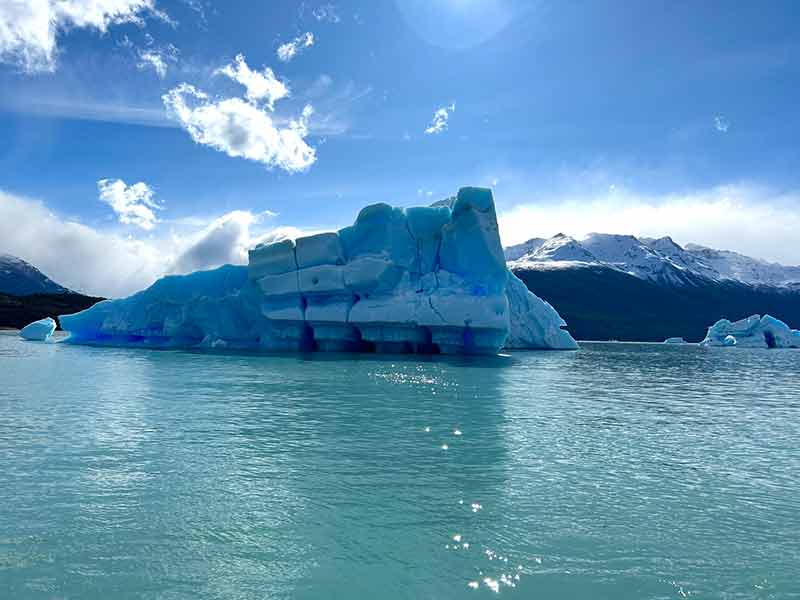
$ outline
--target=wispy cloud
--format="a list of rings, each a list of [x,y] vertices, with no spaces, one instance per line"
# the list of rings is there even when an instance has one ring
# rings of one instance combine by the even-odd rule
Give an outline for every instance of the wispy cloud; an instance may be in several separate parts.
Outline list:
[[[714,126],[717,131],[723,133],[727,133],[730,126],[729,121],[725,117],[721,115],[714,116]]]
[[[154,200],[154,192],[145,182],[139,182],[128,186],[122,179],[102,179],[97,182],[100,200],[109,205],[117,215],[120,223],[134,225],[145,230],[152,230],[158,221],[154,211],[161,210],[162,206]]]
[[[137,65],[138,70],[154,69],[159,78],[163,79],[167,76],[168,64],[177,62],[179,51],[174,45],[170,44],[163,49],[154,49],[138,50],[139,61]]]
[[[156,8],[155,0],[115,0],[111,2],[99,2],[95,0],[71,0],[67,2],[60,0],[7,0],[0,3],[0,62],[10,63],[29,73],[55,70],[58,51],[57,37],[63,32],[73,28],[92,29],[104,34],[114,24],[133,23],[143,26],[146,18],[154,18],[173,23],[167,14]]]
[[[276,51],[278,59],[284,62],[288,62],[290,61],[306,48],[310,48],[314,44],[315,40],[314,36],[311,32],[307,32],[290,41],[279,46]]]
[[[447,130],[450,115],[455,111],[455,103],[451,103],[449,106],[445,106],[440,108],[435,111],[432,121],[425,130],[425,134],[432,135],[439,134]]]
[[[333,3],[328,3],[319,6],[313,9],[312,12],[313,17],[318,21],[331,23],[335,24],[341,22],[341,18],[337,7]]]
[[[26,95],[22,95],[9,100],[4,103],[5,108],[22,113],[50,117],[112,123],[120,123],[152,127],[180,127],[178,123],[167,116],[162,105],[148,106],[138,106],[72,98],[49,98],[38,96],[33,97]]]

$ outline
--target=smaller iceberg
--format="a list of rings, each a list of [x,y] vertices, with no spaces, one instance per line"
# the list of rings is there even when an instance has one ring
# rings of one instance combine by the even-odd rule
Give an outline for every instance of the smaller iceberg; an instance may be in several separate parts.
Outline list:
[[[19,334],[24,339],[35,341],[47,341],[52,335],[56,329],[56,321],[48,316],[47,318],[35,321],[29,324],[22,329]]]
[[[758,348],[800,348],[800,331],[791,329],[786,323],[769,315],[761,316],[757,314],[734,322],[724,319],[718,321],[708,329],[707,337],[699,344],[705,347],[733,347]]]
[[[682,337],[669,337],[662,343],[667,344],[687,344],[686,340]]]

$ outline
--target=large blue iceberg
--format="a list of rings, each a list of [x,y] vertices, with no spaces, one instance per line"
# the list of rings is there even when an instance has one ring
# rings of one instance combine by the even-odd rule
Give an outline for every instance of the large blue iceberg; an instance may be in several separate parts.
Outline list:
[[[370,205],[360,212],[354,225],[332,232],[258,246],[250,251],[248,267],[227,265],[215,270],[162,278],[149,288],[126,299],[104,301],[79,314],[61,316],[62,327],[71,333],[68,342],[159,347],[199,347],[291,351],[354,351],[493,354],[502,348],[576,349],[577,345],[554,308],[528,291],[524,284],[507,269],[500,241],[492,193],[488,189],[462,188],[456,197],[429,207],[395,208],[385,204]]]

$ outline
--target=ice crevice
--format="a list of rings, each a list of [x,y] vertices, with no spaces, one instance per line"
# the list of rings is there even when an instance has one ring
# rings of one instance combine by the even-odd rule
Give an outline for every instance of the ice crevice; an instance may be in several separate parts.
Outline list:
[[[492,354],[503,347],[571,349],[577,347],[554,308],[534,295],[506,268],[499,235],[492,192],[482,188],[462,188],[456,196],[432,206],[400,208],[378,203],[361,209],[353,225],[342,230],[257,246],[250,250],[248,265],[241,267],[228,265],[215,270],[163,278],[145,290],[126,299],[105,301],[84,312],[60,318],[71,343],[138,345],[157,347],[185,347],[240,348],[275,351],[325,350],[330,351],[427,352]]]

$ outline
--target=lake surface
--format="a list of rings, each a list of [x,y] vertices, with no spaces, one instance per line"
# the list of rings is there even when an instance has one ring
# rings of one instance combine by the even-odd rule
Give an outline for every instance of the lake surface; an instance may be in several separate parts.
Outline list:
[[[83,347],[25,342],[7,332],[0,334],[0,599],[149,599],[380,598],[437,599],[495,597],[588,599],[703,598],[799,598],[800,590],[800,352],[625,344],[585,344],[579,352],[521,352],[505,357],[459,359],[361,356],[261,356]]]

